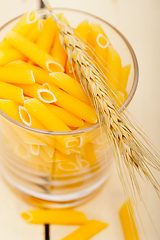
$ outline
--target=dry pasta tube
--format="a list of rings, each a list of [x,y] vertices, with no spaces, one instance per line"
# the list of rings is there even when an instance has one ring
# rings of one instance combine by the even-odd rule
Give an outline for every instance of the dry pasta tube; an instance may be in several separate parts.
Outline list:
[[[7,67],[18,67],[23,69],[25,68],[29,70],[33,71],[33,74],[35,78],[35,81],[40,84],[44,84],[46,82],[50,83],[52,79],[51,78],[49,75],[48,71],[45,70],[39,67],[35,66],[32,65],[23,61],[19,60],[20,61],[15,61],[8,64]]]
[[[52,56],[55,62],[55,66],[52,68],[52,72],[64,72],[64,70],[67,58],[67,55],[62,45],[61,44],[59,37],[59,31],[57,31],[53,47],[51,53]]]
[[[11,100],[12,100],[18,103],[23,104],[24,102],[23,89],[19,87],[3,82],[0,82],[0,98]]]
[[[88,161],[91,166],[97,161],[97,159],[94,148],[93,144],[89,142],[90,143],[85,144],[83,148],[83,158]]]
[[[56,102],[56,98],[53,93],[44,87],[39,84],[36,83],[31,85],[22,84],[18,84],[19,87],[23,89],[23,93],[28,96],[34,98],[35,98],[42,102],[47,103],[51,103]]]
[[[15,101],[9,100],[4,100],[0,99],[0,110],[1,110],[5,113],[10,117],[15,120],[19,122],[21,122],[21,120],[19,115],[19,111],[18,107],[19,107],[18,103],[13,102]]]
[[[67,148],[57,141],[55,143],[55,148],[61,152],[62,153],[68,155],[70,154],[70,150],[71,149]]]
[[[107,48],[106,65],[106,77],[107,79],[105,80],[107,84],[111,89],[113,91],[114,91],[116,95],[116,93],[121,85],[120,81],[121,67],[121,59],[118,53],[112,46],[108,46]]]
[[[62,162],[67,161],[67,159],[66,155],[62,153],[56,149],[55,150],[54,156],[53,159],[54,157],[54,162]]]
[[[42,146],[47,155],[51,158],[53,157],[55,150],[55,148],[49,145],[45,145],[47,146]]]
[[[120,89],[123,93],[125,89],[126,90],[128,80],[131,67],[130,63],[129,65],[127,65],[121,68],[121,74],[120,79],[121,87]]]
[[[0,50],[0,66],[3,66],[11,62],[18,60],[22,60],[26,61],[27,59],[28,58],[16,49],[12,48],[10,48],[8,49]]]
[[[73,127],[79,127],[84,125],[84,121],[81,119],[77,117],[63,109],[57,106],[49,104],[46,104],[47,107],[56,115],[68,126]]]
[[[30,12],[29,12],[23,15],[18,22],[13,28],[12,30],[17,32],[22,35],[28,34],[27,33],[32,27],[34,22],[35,23],[37,19],[37,13],[34,11]],[[5,37],[0,44],[0,50],[10,49],[8,48],[12,47],[7,41]]]
[[[69,225],[79,225],[83,224],[87,222],[87,218],[86,217],[82,212],[71,210],[60,210],[62,209],[54,210],[50,210],[36,209],[38,210],[34,210],[22,213],[21,215],[23,219],[27,221],[28,223],[39,224],[44,224]]]
[[[46,106],[36,99],[28,99],[30,100],[26,100],[24,104],[25,107],[31,115],[32,115],[45,126],[48,130],[53,131],[70,131],[70,128],[61,121],[53,112],[49,110]]]
[[[31,30],[27,33],[26,38],[33,42],[36,42],[39,36],[42,31],[40,27],[40,24],[41,20],[37,20],[35,24],[33,25],[35,26],[32,26]]]
[[[94,109],[88,105],[84,103],[78,99],[70,95],[62,90],[58,88],[52,84],[47,84],[48,86],[48,88],[55,96],[57,100],[55,104],[63,108],[74,115],[90,123],[96,123],[97,121],[97,117],[96,113]]]
[[[94,22],[90,23],[89,30],[89,34],[88,41],[90,45],[94,48],[96,43],[97,36],[100,34],[101,34],[108,39],[104,31],[100,25],[96,23],[92,23]]]
[[[53,57],[46,52],[40,49],[37,45],[26,38],[20,35],[17,32],[11,31],[6,34],[6,37],[10,44],[13,46],[38,65],[47,70],[51,72],[53,72],[55,67],[55,64],[58,64],[54,61]],[[61,67],[59,68],[60,72],[62,70]]]
[[[77,137],[79,141],[78,147],[80,148],[84,146],[84,145],[92,140],[95,136],[96,135],[95,130],[92,130],[92,132],[86,132],[85,134],[85,132],[80,135]],[[92,124],[85,122],[83,126],[78,128],[78,130],[87,128],[93,126]]]
[[[77,230],[73,232],[69,235],[66,237],[60,240],[87,240],[94,236],[96,234],[101,231],[108,226],[108,224],[95,220],[91,220],[87,222],[84,225],[80,226]]]
[[[127,200],[129,201],[125,202],[123,206],[121,207],[120,212],[119,211],[122,226],[124,235],[125,236],[125,240],[139,240],[139,238],[137,230],[134,219],[133,211],[132,207],[131,200]]]
[[[43,28],[40,34],[36,43],[41,49],[47,52],[49,52],[51,47],[53,44],[54,39],[57,31],[57,27],[55,23],[52,18],[53,17],[49,17],[43,24]]]
[[[47,145],[45,141],[44,143],[44,141],[33,134],[32,134],[25,130],[21,129],[20,128],[15,126],[11,126],[12,128],[14,127],[14,129],[13,129],[16,133],[21,139],[24,143],[31,144],[46,146]]]
[[[83,41],[86,43],[87,43],[89,34],[89,24],[88,20],[85,20],[79,24],[75,30],[75,34]]]
[[[10,67],[0,67],[0,81],[11,83],[26,84],[31,84],[35,83],[35,78],[34,80],[33,72],[30,70],[26,69],[22,69]]]
[[[49,74],[51,78],[50,81],[51,82],[71,95],[77,98],[87,104],[90,105],[90,101],[87,95],[84,91],[80,83],[73,78],[64,73],[60,72],[54,72],[56,73],[51,73]]]
[[[110,44],[109,40],[103,35],[104,34],[99,33],[96,39],[95,48],[96,55],[95,57],[95,61],[100,68],[105,74],[106,71],[106,62],[107,52],[107,48]]]

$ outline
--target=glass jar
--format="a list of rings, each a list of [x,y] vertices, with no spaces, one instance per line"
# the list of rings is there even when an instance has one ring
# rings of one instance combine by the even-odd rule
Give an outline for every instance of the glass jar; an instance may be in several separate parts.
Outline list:
[[[14,120],[0,110],[0,142],[1,164],[2,173],[5,178],[12,186],[30,196],[32,200],[39,199],[55,203],[53,207],[63,207],[74,206],[85,201],[100,188],[109,176],[111,172],[112,157],[112,152],[107,140],[106,136],[99,124],[83,129],[76,130],[68,132],[54,132],[41,130],[28,127]],[[55,13],[63,13],[74,29],[81,21],[86,20],[100,24],[115,48],[121,56],[122,65],[130,64],[131,68],[126,91],[127,91],[128,97],[121,108],[121,111],[125,109],[131,100],[136,90],[138,79],[138,66],[135,54],[129,43],[121,33],[107,22],[95,16],[81,11],[70,9],[55,9]],[[20,17],[17,17],[2,27],[0,35],[1,40],[5,37],[5,33],[13,27]],[[47,15],[45,8],[38,11],[40,15]]]

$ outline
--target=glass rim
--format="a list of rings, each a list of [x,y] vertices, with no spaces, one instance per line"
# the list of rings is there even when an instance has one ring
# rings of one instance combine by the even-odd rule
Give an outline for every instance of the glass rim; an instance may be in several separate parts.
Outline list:
[[[139,75],[139,71],[137,58],[133,49],[130,43],[129,42],[121,32],[116,28],[105,20],[95,15],[81,10],[69,8],[64,8],[58,7],[60,8],[52,8],[56,11],[70,11],[79,13],[84,14],[93,18],[97,19],[110,27],[116,32],[117,32],[119,36],[123,39],[126,45],[127,46],[132,58],[134,69],[134,78],[131,90],[126,100],[123,104],[119,109],[119,111],[124,111],[131,101],[134,95],[137,88]],[[67,131],[55,131],[43,130],[30,127],[27,126],[15,120],[9,116],[0,109],[0,115],[9,121],[17,126],[29,131],[40,134],[58,136],[72,135],[76,135],[80,133],[86,133],[94,130],[95,129],[99,128],[101,124],[99,123],[93,125],[89,127],[82,129]],[[2,26],[0,31],[2,30],[11,23],[22,16],[24,15],[22,14],[12,19],[6,23]],[[46,13],[48,13],[47,9],[43,8],[35,11],[46,11]]]

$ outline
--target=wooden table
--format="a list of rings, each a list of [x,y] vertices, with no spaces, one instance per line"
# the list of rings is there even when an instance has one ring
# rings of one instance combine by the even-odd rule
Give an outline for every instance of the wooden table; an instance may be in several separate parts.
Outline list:
[[[134,49],[138,59],[140,71],[140,75],[138,87],[134,98],[129,107],[130,111],[142,125],[144,130],[160,151],[160,112],[159,108],[160,98],[160,80],[159,76],[160,68],[160,28],[159,24],[160,20],[160,0],[98,0],[79,0],[75,1],[69,0],[52,1],[55,7],[69,7],[84,10],[105,19],[121,31],[129,41]],[[124,200],[124,195],[115,167],[111,177],[97,196],[90,201],[76,208],[82,211],[87,215],[89,219],[95,219],[107,222],[109,223],[109,227],[91,239],[96,240],[124,240],[119,217],[118,212]],[[25,223],[20,217],[20,213],[32,208],[31,206],[17,197],[10,189],[0,176],[0,240],[41,240],[47,239],[45,236],[45,227],[40,225],[30,225]],[[151,223],[146,215],[140,203],[140,213],[144,226],[148,240],[157,240],[160,238],[160,202],[157,196],[151,187],[142,183],[142,187],[143,197],[158,233],[159,238],[156,235]],[[14,0],[15,5],[11,0],[0,1],[0,25],[17,15],[22,13],[26,10],[31,9],[31,3],[34,9],[38,8],[39,1],[25,0]],[[50,239],[59,240],[77,228],[70,226],[50,226]],[[141,240],[146,239],[143,231],[140,229]],[[155,172],[155,174],[160,183],[160,173]],[[17,2],[22,3],[17,8]],[[7,10],[8,5],[12,6]]]

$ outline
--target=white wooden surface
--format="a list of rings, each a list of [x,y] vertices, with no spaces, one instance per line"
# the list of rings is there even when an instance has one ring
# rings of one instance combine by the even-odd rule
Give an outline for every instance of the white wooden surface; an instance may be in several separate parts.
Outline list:
[[[137,91],[133,100],[129,107],[130,111],[142,125],[144,130],[160,151],[160,110],[159,106],[160,102],[160,81],[159,77],[160,69],[160,28],[159,24],[160,20],[160,0],[80,0],[51,0],[52,6],[59,7],[69,7],[84,10],[105,19],[121,31],[129,41],[134,49],[138,59],[140,71],[140,77]],[[124,239],[118,214],[119,209],[124,200],[123,192],[117,174],[116,169],[114,169],[112,176],[108,182],[98,195],[93,199],[85,204],[76,208],[86,213],[89,219],[95,219],[107,222],[109,223],[109,227],[93,238],[95,240],[122,240]],[[43,226],[37,226],[29,225],[23,222],[20,217],[20,212],[30,209],[30,206],[19,199],[12,193],[4,181],[0,177],[0,240],[26,240],[39,240],[44,239]],[[147,185],[142,185],[143,196],[154,224],[157,230],[159,237],[157,237],[151,223],[140,205],[140,211],[146,234],[146,238],[141,228],[140,233],[141,239],[156,240],[160,239],[160,202],[153,190]],[[38,0],[8,0],[4,1],[0,0],[0,25],[13,17],[22,13],[26,10],[31,9],[31,3],[34,9],[38,7]],[[59,240],[74,230],[77,227],[51,226],[51,239]],[[155,172],[155,173],[160,183],[160,173]],[[17,8],[17,2],[21,2],[21,5]],[[7,6],[11,6],[8,11]]]

